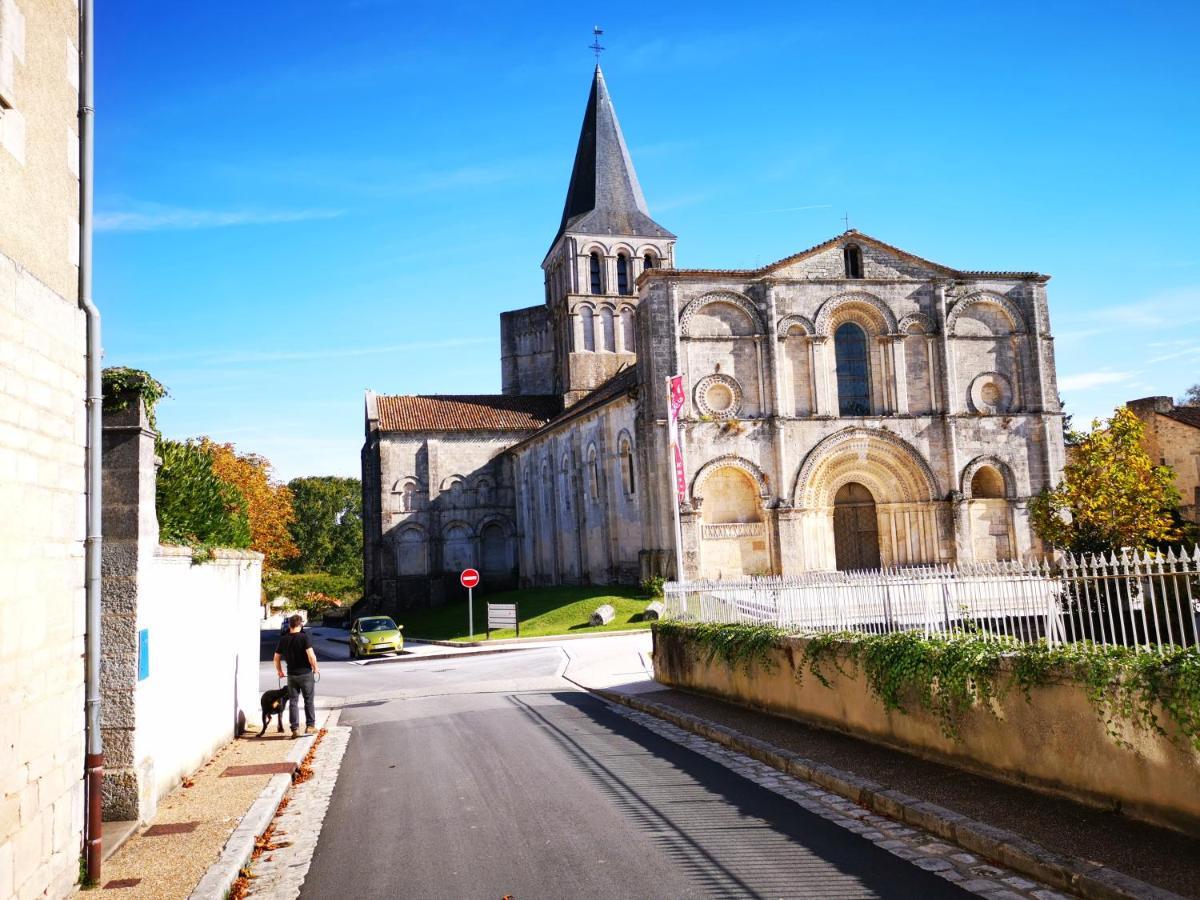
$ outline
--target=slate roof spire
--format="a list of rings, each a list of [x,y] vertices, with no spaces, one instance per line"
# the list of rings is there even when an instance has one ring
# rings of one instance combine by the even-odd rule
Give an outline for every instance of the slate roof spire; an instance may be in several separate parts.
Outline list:
[[[597,63],[581,130],[561,222],[551,246],[568,230],[587,233],[667,238],[676,237],[651,220],[601,69]]]

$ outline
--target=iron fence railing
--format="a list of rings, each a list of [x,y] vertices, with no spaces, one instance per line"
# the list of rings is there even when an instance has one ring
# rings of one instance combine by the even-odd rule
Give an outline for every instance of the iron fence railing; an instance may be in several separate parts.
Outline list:
[[[1053,560],[924,566],[852,572],[817,572],[788,577],[758,577],[741,580],[667,583],[664,618],[688,621],[769,624],[799,632],[852,631],[871,633],[918,630],[927,634],[960,630],[1030,642],[1042,639],[1054,644],[1079,641],[1158,648],[1200,645],[1200,548],[1190,552],[1140,553],[1086,556],[1061,555]]]

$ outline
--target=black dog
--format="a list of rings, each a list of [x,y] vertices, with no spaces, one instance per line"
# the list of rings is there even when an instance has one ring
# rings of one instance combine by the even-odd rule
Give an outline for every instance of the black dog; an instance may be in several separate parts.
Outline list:
[[[278,715],[278,733],[283,733],[282,717],[288,701],[289,690],[286,686],[275,690],[269,690],[263,693],[261,699],[262,723],[262,729],[257,737],[263,736],[268,728],[271,717]]]

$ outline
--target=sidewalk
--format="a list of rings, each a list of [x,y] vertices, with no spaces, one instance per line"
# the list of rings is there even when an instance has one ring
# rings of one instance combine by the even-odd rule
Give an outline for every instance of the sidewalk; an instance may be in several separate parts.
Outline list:
[[[256,726],[245,736],[229,743],[183,785],[161,800],[153,822],[140,827],[104,864],[100,886],[122,900],[169,900],[189,898],[201,883],[218,886],[210,893],[222,898],[240,866],[234,843],[246,843],[240,830],[255,830],[247,815],[254,807],[274,809],[290,780],[290,772],[313,744],[314,736],[293,739],[270,730],[264,738],[255,738]],[[318,710],[318,730],[323,724],[329,712]],[[248,835],[251,849],[255,835]]]
[[[713,698],[671,689],[637,692],[613,691],[636,707],[662,716],[664,711],[701,720],[822,765],[901,793],[911,800],[935,805],[994,828],[1012,832],[1055,854],[1082,860],[1085,868],[1094,865],[1110,870],[1103,877],[1117,885],[1122,874],[1183,896],[1200,898],[1200,842],[1168,829],[1144,824],[1120,815],[976,775],[846,735],[745,708]],[[1136,888],[1123,896],[1142,896]],[[1180,789],[1198,789],[1181,784]]]

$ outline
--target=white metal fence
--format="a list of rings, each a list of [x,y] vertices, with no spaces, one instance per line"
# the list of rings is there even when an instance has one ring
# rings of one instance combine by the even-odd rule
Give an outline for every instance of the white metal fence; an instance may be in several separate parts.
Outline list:
[[[1063,556],[1051,561],[926,566],[854,572],[815,572],[792,577],[761,577],[742,580],[674,583],[666,584],[664,618],[686,621],[770,624],[798,632],[855,631],[870,633],[916,630],[931,633],[961,630],[1031,642],[1044,638],[1051,643],[1082,641],[1163,649],[1174,646],[1200,646],[1200,550],[1190,552],[1134,553],[1106,556]]]

